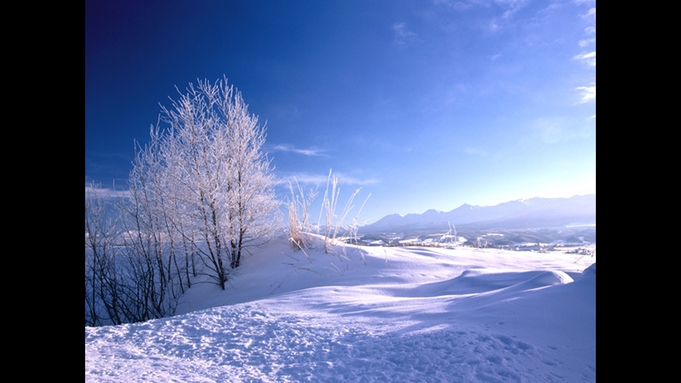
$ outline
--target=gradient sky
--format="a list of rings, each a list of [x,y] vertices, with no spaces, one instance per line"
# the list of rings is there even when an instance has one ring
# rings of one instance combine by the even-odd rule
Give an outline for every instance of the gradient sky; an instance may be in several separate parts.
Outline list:
[[[595,193],[596,164],[595,111],[595,0],[441,0],[217,1],[119,1],[85,0],[85,182],[124,189],[134,154],[134,140],[147,143],[150,125],[156,124],[161,104],[168,106],[189,83],[205,78],[213,82],[225,76],[241,92],[250,110],[267,128],[266,148],[278,177],[285,181],[295,176],[305,189],[318,185],[321,200],[330,168],[340,180],[340,207],[358,186],[355,213],[368,194],[372,194],[359,216],[369,224],[389,214],[421,213],[428,209],[451,210],[464,203],[486,206],[529,197],[563,197]],[[285,199],[289,188],[285,183],[278,190]]]

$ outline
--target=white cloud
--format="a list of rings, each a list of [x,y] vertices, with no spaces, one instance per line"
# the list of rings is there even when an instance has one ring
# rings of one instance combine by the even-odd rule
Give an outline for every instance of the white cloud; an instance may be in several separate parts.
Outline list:
[[[484,8],[486,14],[490,16],[476,22],[479,28],[490,34],[494,34],[505,28],[514,21],[516,14],[528,4],[529,0],[434,0],[433,3],[437,5],[444,5],[453,9],[461,12],[470,10]]]
[[[533,144],[539,142],[545,144],[554,144],[566,142],[573,140],[580,140],[592,138],[594,133],[594,123],[591,118],[595,119],[595,114],[585,119],[562,116],[539,117],[530,123],[529,128],[530,135],[520,138],[522,142]]]
[[[591,44],[595,43],[595,38],[589,38],[591,39],[580,40],[579,42],[579,46],[583,48],[586,47]]]
[[[108,188],[104,188],[88,186],[85,186],[85,193],[86,197],[95,198],[129,198],[129,191],[125,190],[120,191]]]
[[[480,1],[474,1],[470,0],[466,1],[448,0],[434,0],[434,4],[438,5],[441,4],[448,6],[460,11],[468,9],[486,2]]]
[[[499,24],[496,19],[493,19],[486,24],[486,28],[485,28],[488,33],[494,33],[498,31],[502,28]]]
[[[582,97],[580,101],[580,103],[586,103],[590,101],[595,100],[596,96],[596,86],[594,85],[592,86],[587,86],[577,87],[576,90],[580,91],[582,95]]]
[[[392,28],[395,34],[394,42],[399,45],[409,45],[417,40],[417,34],[409,30],[404,22],[400,22],[392,24]]]
[[[287,152],[305,155],[306,156],[323,156],[323,150],[315,148],[303,149],[299,149],[287,144],[282,144],[280,145],[275,145],[270,149],[274,151]]]
[[[293,183],[297,182],[302,185],[314,185],[322,187],[325,187],[328,179],[328,174],[295,173],[296,174],[289,174],[282,177],[280,183],[288,184],[289,181]],[[333,172],[332,175],[338,179],[339,184],[354,185],[369,185],[378,183],[378,181],[374,179],[360,179],[340,173]]]
[[[469,147],[464,149],[464,153],[472,155],[478,155],[482,157],[486,157],[487,156],[487,152],[483,150],[475,148]]]
[[[588,18],[595,17],[596,13],[596,8],[590,8],[586,15],[582,15],[583,18]]]
[[[552,144],[563,141],[567,139],[567,133],[563,127],[564,121],[559,118],[539,118],[535,121],[534,128],[535,132],[541,141],[548,144]]]
[[[581,61],[590,67],[595,67],[596,65],[596,52],[594,51],[592,52],[583,52],[573,57],[573,60]]]
[[[508,9],[503,13],[503,18],[507,19],[513,17],[519,10],[523,8],[527,5],[527,1],[523,0],[496,0],[495,3],[500,6]]]

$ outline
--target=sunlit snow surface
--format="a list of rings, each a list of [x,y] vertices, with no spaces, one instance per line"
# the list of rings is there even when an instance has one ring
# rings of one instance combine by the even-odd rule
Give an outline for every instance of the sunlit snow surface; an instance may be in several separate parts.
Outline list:
[[[449,249],[416,247],[400,248],[337,246],[330,255],[321,250],[293,251],[283,239],[273,241],[246,257],[238,272],[232,275],[225,291],[212,284],[196,284],[187,292],[174,317],[134,324],[85,328],[85,381],[90,382],[300,382],[595,382],[595,257],[560,252],[540,253],[465,248]]]

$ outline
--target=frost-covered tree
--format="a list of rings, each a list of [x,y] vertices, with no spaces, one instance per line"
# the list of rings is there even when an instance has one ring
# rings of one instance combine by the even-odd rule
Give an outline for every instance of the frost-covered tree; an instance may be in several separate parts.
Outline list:
[[[265,140],[265,127],[258,124],[258,118],[250,113],[240,93],[224,79],[213,84],[200,80],[197,86],[190,84],[185,93],[168,108],[162,106],[159,123],[151,127],[150,140],[145,146],[137,145],[126,198],[113,202],[99,198],[99,188],[92,185],[85,201],[85,325],[117,324],[141,321],[173,314],[179,297],[199,273],[208,273],[224,290],[229,270],[239,267],[244,249],[273,234],[279,227],[279,204],[274,193],[275,182],[270,161],[262,151]]]
[[[261,150],[266,138],[264,126],[258,125],[258,118],[248,113],[247,107],[240,93],[236,92],[220,83],[218,85],[226,113],[227,152],[229,176],[228,185],[228,202],[231,208],[229,215],[231,223],[230,227],[231,267],[235,268],[240,265],[243,248],[251,242],[270,235],[279,224],[278,208],[280,203],[275,198],[274,186],[275,182],[270,161]]]
[[[150,177],[144,170],[148,168],[162,177],[162,195],[164,215],[158,226],[169,233],[177,230],[185,244],[189,244],[191,251],[201,255],[213,278],[224,289],[229,269],[239,267],[244,247],[276,231],[278,224],[278,204],[274,192],[275,181],[270,162],[262,150],[265,139],[265,127],[258,124],[258,117],[250,114],[241,94],[224,79],[212,84],[206,80],[194,85],[190,83],[186,93],[180,92],[179,99],[173,100],[170,108],[162,106],[160,121],[168,125],[162,135],[151,139],[157,143],[152,152],[143,155],[146,160],[135,164],[131,184],[140,184],[138,180]]]
[[[106,198],[98,186],[94,185],[86,190],[85,209],[85,324],[91,326],[137,322],[173,314],[179,294],[176,278],[169,278],[174,269],[169,265],[167,269],[163,261],[173,259],[163,256],[169,253],[163,245],[166,241],[161,240],[165,233],[154,227],[158,219],[142,200],[152,194],[142,195],[131,188],[130,198]]]
[[[116,290],[116,271],[114,263],[116,249],[115,245],[117,217],[111,215],[111,209],[107,209],[104,199],[99,197],[100,188],[94,184],[86,189],[85,206],[85,326],[101,325],[103,323],[120,323],[120,315],[117,307]]]

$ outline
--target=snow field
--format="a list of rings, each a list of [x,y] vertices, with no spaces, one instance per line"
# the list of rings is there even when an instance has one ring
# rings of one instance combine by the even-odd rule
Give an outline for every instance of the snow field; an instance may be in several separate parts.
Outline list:
[[[316,249],[305,254],[291,250],[283,240],[271,243],[246,258],[239,274],[232,277],[230,287],[225,291],[206,283],[191,288],[175,317],[118,326],[86,328],[86,382],[148,381],[161,382],[570,382],[595,382],[595,258],[556,253],[546,254],[491,250],[419,248],[380,248],[336,247],[336,256]]]

